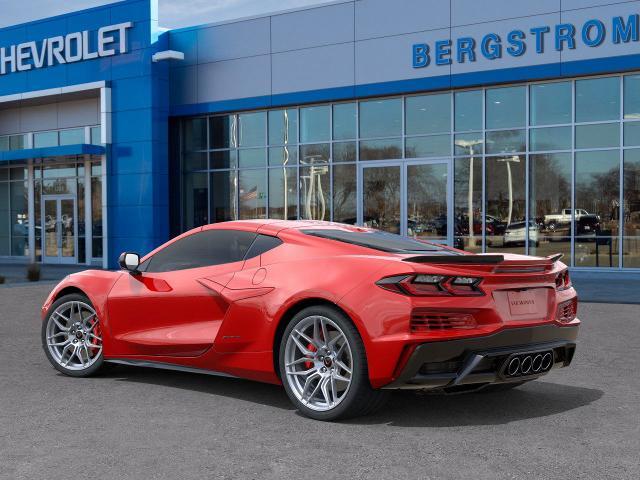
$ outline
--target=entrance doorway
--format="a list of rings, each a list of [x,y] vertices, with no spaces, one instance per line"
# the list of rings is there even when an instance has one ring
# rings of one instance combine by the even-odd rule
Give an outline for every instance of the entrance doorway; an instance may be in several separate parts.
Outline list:
[[[359,166],[359,194],[358,223],[377,229],[439,243],[451,245],[453,238],[453,214],[451,160],[438,160],[426,161],[422,160],[413,162],[368,162]]]
[[[76,200],[74,196],[62,195],[44,195],[42,199],[42,241],[43,263],[52,263],[65,264],[77,263],[77,215]]]

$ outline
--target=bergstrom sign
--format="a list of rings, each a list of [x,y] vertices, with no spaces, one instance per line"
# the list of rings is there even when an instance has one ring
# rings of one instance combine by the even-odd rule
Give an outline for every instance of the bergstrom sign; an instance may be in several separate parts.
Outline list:
[[[535,26],[527,31],[519,29],[511,30],[503,37],[496,33],[488,33],[478,39],[469,36],[435,41],[433,45],[422,43],[414,44],[412,48],[413,68],[424,68],[433,63],[437,66],[455,63],[475,62],[478,55],[490,60],[497,60],[506,55],[512,57],[520,57],[529,49],[533,49],[538,54],[543,54],[547,48],[553,48],[557,51],[576,49],[579,44],[592,49],[608,42],[616,44],[640,41],[640,17],[637,13],[626,17],[617,16],[606,22],[598,19],[589,19],[580,26],[569,23]]]
[[[60,64],[71,63],[122,54],[127,52],[127,30],[133,26],[131,21],[99,28],[97,32],[86,31],[70,33],[65,36],[57,36],[37,41],[31,41],[5,47],[0,47],[0,75],[48,67]]]

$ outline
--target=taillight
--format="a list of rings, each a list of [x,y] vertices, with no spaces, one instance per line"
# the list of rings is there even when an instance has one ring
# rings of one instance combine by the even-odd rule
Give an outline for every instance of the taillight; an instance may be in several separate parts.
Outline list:
[[[402,275],[383,278],[375,283],[382,288],[397,293],[414,296],[477,296],[485,294],[479,287],[482,279],[475,277],[452,277],[439,275],[421,274],[413,275]]]
[[[570,300],[560,303],[557,310],[556,320],[561,323],[568,323],[575,319],[577,315],[577,306],[578,304],[576,296]]]
[[[555,282],[557,290],[565,290],[572,287],[572,283],[567,268],[559,273],[556,277]]]

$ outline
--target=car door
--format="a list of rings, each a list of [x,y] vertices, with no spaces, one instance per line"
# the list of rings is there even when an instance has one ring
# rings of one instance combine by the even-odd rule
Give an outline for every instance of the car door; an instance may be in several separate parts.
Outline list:
[[[140,273],[122,275],[108,295],[108,321],[112,342],[110,356],[152,355],[157,356],[198,356],[208,350],[213,344],[229,304],[220,294],[235,272],[242,270],[246,253],[257,235],[252,231],[210,229],[183,237],[159,250],[141,264]]]

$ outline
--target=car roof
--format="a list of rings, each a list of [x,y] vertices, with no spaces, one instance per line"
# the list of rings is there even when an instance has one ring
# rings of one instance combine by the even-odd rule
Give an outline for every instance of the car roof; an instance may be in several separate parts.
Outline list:
[[[325,229],[337,229],[355,232],[360,232],[373,231],[368,228],[334,222],[311,220],[288,220],[266,219],[254,219],[250,220],[229,221],[206,225],[202,228],[203,230],[216,229],[235,229],[253,231],[274,235],[283,230],[299,230],[304,228]]]

